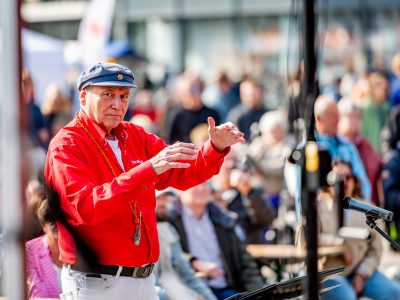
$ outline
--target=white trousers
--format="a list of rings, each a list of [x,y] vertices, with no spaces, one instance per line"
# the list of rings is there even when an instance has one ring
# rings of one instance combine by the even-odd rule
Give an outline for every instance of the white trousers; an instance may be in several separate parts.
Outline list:
[[[69,269],[68,267],[63,266],[61,273],[62,294],[60,296],[61,300],[126,300],[158,300],[155,285],[155,277],[153,273],[148,278],[137,278],[99,274],[90,274]]]

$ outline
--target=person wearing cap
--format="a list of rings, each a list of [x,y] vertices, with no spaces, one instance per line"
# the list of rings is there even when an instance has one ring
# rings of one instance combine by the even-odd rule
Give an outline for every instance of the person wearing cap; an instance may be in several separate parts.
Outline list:
[[[107,63],[98,63],[81,74],[77,81],[77,86],[80,92],[80,109],[73,120],[61,130],[52,140],[49,147],[45,169],[45,177],[48,188],[58,196],[62,219],[57,222],[59,234],[60,258],[64,265],[61,274],[63,293],[61,297],[68,300],[70,295],[76,299],[110,299],[115,296],[121,299],[157,299],[153,269],[159,255],[159,247],[156,224],[155,207],[155,190],[161,190],[170,186],[180,189],[187,189],[206,180],[218,172],[225,156],[233,144],[244,141],[243,135],[231,122],[216,126],[212,118],[208,118],[209,132],[209,140],[199,149],[193,144],[178,142],[170,146],[155,135],[146,132],[139,126],[123,121],[128,105],[128,100],[131,89],[136,87],[132,71],[122,65]],[[86,263],[81,257],[96,257],[96,263]],[[89,250],[91,255],[80,255],[82,247]]]

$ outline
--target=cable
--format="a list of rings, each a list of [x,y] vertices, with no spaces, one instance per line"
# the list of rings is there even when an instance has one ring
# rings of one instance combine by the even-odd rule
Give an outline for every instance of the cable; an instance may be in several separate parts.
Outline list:
[[[319,12],[315,20],[315,27],[316,37],[323,37],[314,41],[315,57],[315,69],[316,67],[315,74],[315,97],[319,93],[318,78],[318,68],[323,58],[323,53],[328,25],[329,8],[329,4],[328,0],[320,0],[316,10]],[[304,106],[306,110],[303,115],[310,117],[313,117],[313,113],[311,111],[314,105],[315,99],[310,98],[308,99],[304,99]],[[305,132],[309,133],[311,129],[313,120],[310,120],[310,122],[306,122],[308,125]]]
[[[320,31],[316,31],[318,32],[318,36],[322,36],[321,43],[316,45],[316,54],[317,66],[318,66],[323,58],[323,51],[325,47],[326,33],[327,33],[329,16],[329,2],[330,1],[326,0],[319,1],[326,5],[321,5],[320,16],[322,16],[322,21],[321,23],[317,17],[317,24],[318,24],[322,23]]]
[[[286,77],[288,85],[289,91],[288,95],[289,97],[289,103],[291,103],[290,99],[291,100],[293,100],[294,96],[293,86],[292,86],[291,82],[290,61],[291,48],[290,45],[293,24],[295,19],[295,10],[294,12],[295,6],[295,1],[297,0],[291,0],[289,15],[288,26],[287,44],[286,61]]]
[[[299,101],[295,101],[296,97],[300,97],[300,90],[296,96],[295,94],[294,87],[293,82],[294,84],[293,72],[290,72],[291,67],[294,66],[293,70],[297,73],[296,79],[301,83],[301,58],[302,48],[300,42],[300,31],[301,27],[300,10],[299,0],[291,0],[288,22],[287,46],[286,59],[286,75],[288,91],[288,103],[289,119],[291,122],[290,126],[296,133],[296,129],[295,123],[301,116],[300,110],[303,106]],[[295,59],[291,60],[294,55],[295,47],[291,47],[293,43],[293,37],[296,38],[298,49],[297,56],[297,68],[296,65]],[[299,134],[295,134],[296,142],[300,142],[297,139]]]

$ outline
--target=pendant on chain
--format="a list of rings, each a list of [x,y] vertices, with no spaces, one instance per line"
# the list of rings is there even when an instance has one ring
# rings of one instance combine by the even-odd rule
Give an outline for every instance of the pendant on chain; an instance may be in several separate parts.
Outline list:
[[[136,228],[133,240],[134,241],[134,245],[137,246],[140,244],[141,234],[141,226],[142,216],[142,212],[139,212],[139,222],[136,226]]]

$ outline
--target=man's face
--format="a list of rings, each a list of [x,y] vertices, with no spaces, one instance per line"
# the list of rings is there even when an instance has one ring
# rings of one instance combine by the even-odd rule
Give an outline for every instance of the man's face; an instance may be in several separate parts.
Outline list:
[[[388,88],[388,84],[387,80],[383,77],[379,76],[370,82],[370,87],[371,95],[375,103],[378,104],[385,102],[387,99]]]
[[[188,80],[188,81],[185,86],[182,98],[182,105],[187,109],[193,109],[195,110],[199,108],[202,104],[201,97],[203,90],[202,85],[201,87],[201,82],[197,80]]]
[[[342,135],[346,136],[347,137],[351,140],[356,137],[357,137],[360,132],[361,124],[361,114],[358,112],[354,111],[340,117],[339,125],[338,128],[338,132]]]
[[[212,195],[208,182],[204,182],[189,189],[184,191],[180,191],[180,195],[182,203],[190,207],[200,207],[205,208],[211,200],[212,199]]]
[[[245,81],[240,84],[240,97],[243,104],[247,107],[256,108],[261,104],[262,100],[262,89],[253,83],[248,81]]]
[[[157,221],[166,221],[168,216],[168,212],[169,202],[175,197],[173,194],[167,193],[165,193],[156,198],[156,213]]]
[[[326,135],[331,136],[336,135],[338,126],[339,119],[339,115],[336,103],[330,103],[323,114],[317,117],[317,130],[323,134]]]
[[[355,187],[355,179],[351,169],[347,164],[341,163],[336,164],[332,169],[337,175],[343,179],[344,185],[344,193],[349,196],[353,196],[354,191]]]
[[[113,129],[117,127],[123,120],[128,108],[130,89],[129,87],[118,87],[96,86],[89,86],[89,87],[81,91],[80,98],[81,102],[81,106],[88,116],[109,133]]]

